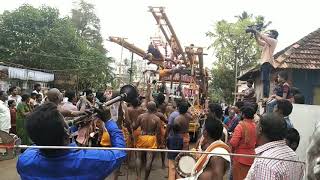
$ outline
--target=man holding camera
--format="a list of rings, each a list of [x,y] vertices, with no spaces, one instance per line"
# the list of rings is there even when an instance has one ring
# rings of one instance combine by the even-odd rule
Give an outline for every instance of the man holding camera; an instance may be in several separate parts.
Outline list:
[[[262,48],[261,58],[259,63],[261,64],[261,69],[260,67],[261,73],[261,78],[263,85],[263,98],[267,98],[269,97],[270,85],[270,73],[273,67],[273,54],[276,47],[277,43],[278,32],[275,30],[270,30],[268,34],[263,34],[258,31],[252,28],[252,32],[256,35],[255,36],[257,42]]]

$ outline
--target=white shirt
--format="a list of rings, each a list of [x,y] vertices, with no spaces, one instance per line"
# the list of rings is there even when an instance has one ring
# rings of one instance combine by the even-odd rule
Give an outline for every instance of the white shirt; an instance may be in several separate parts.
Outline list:
[[[0,102],[0,130],[4,131],[8,133],[9,133],[9,131],[11,127],[11,122],[10,111],[9,109],[1,99]]]
[[[42,92],[41,91],[39,92],[35,90],[31,93],[41,94],[42,96],[43,99],[44,97],[44,96]]]
[[[21,102],[22,98],[20,95],[16,95],[15,97],[11,95],[8,97],[8,100],[15,100],[16,104],[16,108],[17,106],[20,102]]]

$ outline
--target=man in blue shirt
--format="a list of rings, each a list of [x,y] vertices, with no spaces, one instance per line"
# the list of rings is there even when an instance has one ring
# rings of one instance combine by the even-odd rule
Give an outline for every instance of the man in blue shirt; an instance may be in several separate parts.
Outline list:
[[[19,158],[17,164],[17,170],[22,180],[29,179],[75,179],[79,180],[83,179],[98,180],[103,179],[109,175],[114,170],[119,167],[126,156],[125,151],[119,150],[78,150],[74,149],[70,150],[52,149],[44,149],[28,148]],[[28,117],[26,121],[26,129],[31,139],[36,145],[45,146],[77,146],[74,144],[69,144],[69,140],[68,127],[64,120],[64,119],[54,103],[47,103],[40,106],[32,113]],[[107,121],[105,126],[110,135],[112,147],[125,148],[125,141],[122,132],[118,127],[114,121]],[[108,118],[103,115],[108,113],[102,113],[101,118],[106,119]]]

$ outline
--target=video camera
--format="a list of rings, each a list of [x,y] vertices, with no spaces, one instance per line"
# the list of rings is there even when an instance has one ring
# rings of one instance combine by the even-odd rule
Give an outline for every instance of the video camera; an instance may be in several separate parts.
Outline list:
[[[260,32],[264,29],[269,25],[271,24],[271,21],[269,21],[265,26],[264,23],[260,23],[247,26],[246,30],[244,31],[247,33],[251,33],[252,36],[256,34],[256,32]]]

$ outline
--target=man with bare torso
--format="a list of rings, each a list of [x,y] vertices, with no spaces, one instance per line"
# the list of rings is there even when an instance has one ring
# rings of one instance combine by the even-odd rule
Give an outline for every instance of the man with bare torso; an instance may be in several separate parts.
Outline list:
[[[133,130],[135,130],[139,127],[141,127],[141,135],[137,137],[136,147],[138,148],[142,148],[157,149],[160,142],[160,130],[161,122],[160,118],[156,115],[157,111],[156,104],[152,101],[147,103],[147,112],[138,116],[138,119],[134,122],[133,123]],[[146,156],[146,160],[145,177],[144,179],[147,180],[149,176],[154,158],[155,153],[153,152],[137,152],[136,160],[137,170],[137,179],[140,180],[141,178],[141,162],[142,156]]]
[[[65,110],[61,108],[61,103],[63,98],[62,94],[58,89],[54,88],[53,88],[48,91],[47,96],[49,101],[52,102],[57,105],[57,108],[61,114],[65,117],[74,117],[79,116],[85,114],[85,112],[83,111],[77,111]]]
[[[222,141],[220,139],[222,135],[223,131],[223,126],[221,121],[215,117],[209,117],[207,118],[203,134],[203,139],[198,150],[201,151],[215,153],[221,155],[206,154],[202,154],[200,158],[198,159],[196,164],[193,168],[191,175],[194,179],[203,180],[221,180],[225,179],[225,175],[229,167],[230,163],[230,156],[225,154],[229,154],[231,152],[231,148],[226,144]]]
[[[189,148],[190,137],[189,136],[189,123],[192,118],[191,114],[189,112],[188,114],[189,104],[185,101],[181,101],[183,102],[180,102],[178,107],[179,115],[174,119],[174,123],[178,125],[180,130],[179,135],[180,133],[183,138],[183,148],[184,150],[188,150]]]
[[[140,115],[146,112],[145,111],[141,106],[140,104],[141,104],[139,99],[137,99],[130,104],[132,105],[128,107],[128,115],[132,123],[136,123],[137,120],[139,116]],[[134,147],[136,146],[136,141],[138,137],[141,133],[141,128],[138,127],[134,132],[133,130]]]

